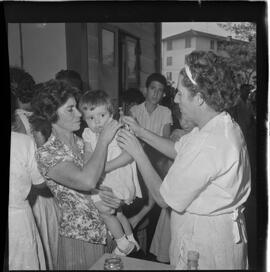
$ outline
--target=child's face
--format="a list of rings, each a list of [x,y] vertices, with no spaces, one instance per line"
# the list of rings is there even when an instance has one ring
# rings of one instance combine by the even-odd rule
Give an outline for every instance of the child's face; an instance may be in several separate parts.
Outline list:
[[[86,122],[88,126],[92,131],[96,133],[100,133],[108,120],[111,116],[111,115],[106,106],[107,105],[98,105],[92,110],[91,111],[89,107],[86,107],[88,108],[83,110],[83,117]]]
[[[147,101],[153,104],[158,104],[162,98],[164,93],[164,85],[157,81],[152,81],[149,85],[147,89],[146,96],[146,101]]]

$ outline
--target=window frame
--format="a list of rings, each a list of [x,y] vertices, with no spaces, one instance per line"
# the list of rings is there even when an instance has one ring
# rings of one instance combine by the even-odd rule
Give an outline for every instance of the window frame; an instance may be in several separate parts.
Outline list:
[[[211,39],[210,42],[210,48],[211,50],[215,50],[215,40]]]
[[[116,30],[112,27],[109,26],[105,24],[102,24],[99,29],[99,62],[103,65],[111,67],[113,67],[117,66],[117,58],[116,60],[117,54],[117,34]],[[112,33],[113,33],[113,60],[112,65],[108,64],[109,63],[104,63],[103,48],[103,30],[108,31]]]
[[[168,40],[167,42],[167,46],[166,47],[167,51],[169,51],[173,50],[173,41],[172,40]],[[170,45],[170,46],[169,47],[169,45]]]
[[[173,64],[173,60],[172,56],[167,56],[166,61],[166,65],[168,66],[172,66]],[[170,60],[170,61],[169,62],[169,60]]]
[[[185,48],[191,48],[191,36],[187,36],[186,38],[185,36]]]

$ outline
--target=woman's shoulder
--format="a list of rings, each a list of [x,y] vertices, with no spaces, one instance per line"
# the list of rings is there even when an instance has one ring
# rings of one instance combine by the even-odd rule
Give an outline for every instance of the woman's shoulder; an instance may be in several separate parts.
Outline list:
[[[53,135],[51,135],[47,141],[46,143],[45,143],[37,149],[37,155],[39,162],[46,164],[50,163],[52,161],[59,160],[59,158],[61,158],[65,157],[66,151],[63,144],[61,142],[58,138]]]

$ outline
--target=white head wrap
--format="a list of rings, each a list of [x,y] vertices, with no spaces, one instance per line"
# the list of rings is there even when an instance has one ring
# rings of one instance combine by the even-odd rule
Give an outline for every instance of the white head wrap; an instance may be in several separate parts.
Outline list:
[[[195,85],[197,85],[197,83],[195,81],[192,77],[192,75],[190,69],[188,65],[185,65],[185,70],[187,75],[191,82]]]

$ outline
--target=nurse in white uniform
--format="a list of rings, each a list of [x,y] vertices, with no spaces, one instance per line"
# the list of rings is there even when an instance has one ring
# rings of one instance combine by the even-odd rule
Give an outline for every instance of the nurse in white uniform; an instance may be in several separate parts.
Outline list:
[[[180,110],[184,119],[193,122],[196,126],[190,133],[185,135],[175,144],[171,141],[157,136],[139,126],[133,118],[127,116],[123,119],[131,128],[137,136],[168,156],[175,159],[163,182],[153,168],[136,137],[123,129],[118,136],[119,145],[133,156],[137,164],[147,186],[157,203],[162,207],[170,206],[172,208],[171,219],[170,263],[178,269],[187,269],[187,252],[193,249],[199,253],[199,269],[248,269],[247,240],[243,209],[251,189],[250,166],[246,144],[241,130],[237,124],[226,111],[237,99],[238,93],[233,74],[222,58],[217,56],[212,52],[194,51],[186,57],[186,66],[180,71],[178,83],[178,92],[175,97],[175,102],[179,104]]]

